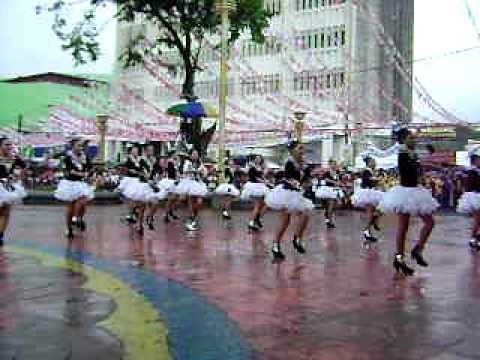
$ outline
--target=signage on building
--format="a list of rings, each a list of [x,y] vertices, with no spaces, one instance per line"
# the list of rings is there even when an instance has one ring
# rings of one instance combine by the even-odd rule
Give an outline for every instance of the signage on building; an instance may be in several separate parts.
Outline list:
[[[456,131],[454,127],[427,127],[425,128],[420,128],[417,133],[417,137],[421,139],[440,140],[456,140]]]

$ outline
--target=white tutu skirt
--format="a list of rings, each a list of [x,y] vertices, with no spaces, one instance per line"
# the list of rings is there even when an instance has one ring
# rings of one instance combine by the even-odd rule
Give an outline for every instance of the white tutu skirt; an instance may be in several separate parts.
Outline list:
[[[395,186],[385,193],[382,200],[377,208],[384,213],[408,214],[415,215],[427,215],[431,214],[439,207],[439,203],[433,198],[430,191],[422,187],[413,187]]]
[[[160,189],[156,193],[152,188],[152,192],[149,198],[148,202],[153,202],[151,203],[158,202],[159,202],[167,199],[169,193]]]
[[[298,213],[309,212],[313,210],[314,207],[313,202],[303,196],[302,192],[299,191],[287,190],[282,185],[278,185],[266,195],[265,201],[268,207],[274,210],[285,210],[290,213]]]
[[[225,196],[237,197],[240,196],[240,192],[234,185],[225,183],[220,185],[216,188],[215,193],[216,195]]]
[[[167,194],[173,192],[175,189],[175,180],[167,178],[164,178],[157,183],[157,185],[161,192],[166,192]]]
[[[10,188],[4,185],[6,184],[0,183],[0,206],[17,204],[22,202],[23,198],[27,197],[27,193],[21,184],[17,183],[13,183]]]
[[[129,178],[122,184],[121,182],[121,192],[123,196],[129,200],[137,202],[141,202],[145,203],[153,201],[155,194],[151,186],[146,182],[142,182],[137,178]]]
[[[458,207],[457,211],[461,213],[470,214],[476,211],[480,210],[480,193],[474,192],[467,192],[463,194],[459,200]]]
[[[206,185],[202,182],[191,179],[186,178],[181,180],[175,188],[174,191],[176,194],[185,195],[196,197],[205,197],[208,193],[208,189]]]
[[[116,191],[122,193],[126,190],[130,182],[131,184],[132,180],[133,182],[138,181],[138,178],[132,177],[124,177],[120,180],[119,184],[115,190]]]
[[[383,198],[384,192],[374,189],[360,189],[356,191],[352,197],[352,203],[354,207],[360,208],[364,208],[370,206],[377,207]]]
[[[75,201],[81,198],[85,198],[91,201],[94,197],[94,188],[83,181],[72,181],[64,179],[59,182],[59,183],[54,193],[55,198],[61,201],[70,202]]]
[[[318,199],[327,200],[332,200],[339,199],[344,197],[344,193],[340,188],[327,186],[319,186],[315,193],[315,197]]]
[[[262,198],[266,196],[269,192],[270,190],[264,183],[258,182],[246,182],[244,186],[241,194],[241,198],[245,200],[247,200],[251,198]]]

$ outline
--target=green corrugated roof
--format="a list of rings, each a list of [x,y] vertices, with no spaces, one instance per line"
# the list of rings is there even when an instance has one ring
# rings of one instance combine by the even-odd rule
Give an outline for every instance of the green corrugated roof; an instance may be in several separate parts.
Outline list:
[[[64,104],[72,103],[68,98],[73,95],[80,96],[86,92],[84,88],[61,84],[45,82],[39,83],[8,83],[0,82],[0,128],[10,127],[17,128],[18,116],[23,114],[23,119],[22,126],[23,130],[32,129],[42,121],[48,118],[49,110],[49,105]],[[84,76],[89,78],[108,81],[112,79],[110,75],[96,75],[90,74]]]

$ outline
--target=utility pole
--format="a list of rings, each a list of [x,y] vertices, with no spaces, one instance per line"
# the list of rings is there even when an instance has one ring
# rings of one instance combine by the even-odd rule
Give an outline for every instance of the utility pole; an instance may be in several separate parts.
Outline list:
[[[235,0],[217,0],[216,7],[217,12],[221,15],[221,29],[220,33],[221,37],[221,49],[220,72],[220,86],[219,109],[219,130],[218,153],[218,169],[220,182],[224,181],[225,161],[225,133],[226,111],[226,104],[228,93],[228,56],[229,52],[228,45],[229,19],[229,13],[236,9],[236,4]]]

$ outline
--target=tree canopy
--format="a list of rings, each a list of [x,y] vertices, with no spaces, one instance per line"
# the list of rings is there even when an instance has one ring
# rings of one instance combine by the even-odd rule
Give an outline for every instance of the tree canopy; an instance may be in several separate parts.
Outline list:
[[[154,39],[148,39],[141,33],[132,39],[121,55],[121,60],[125,66],[131,66],[143,62],[146,56],[150,56],[154,59],[159,56],[167,49],[176,49],[183,63],[184,71],[183,95],[187,97],[194,97],[194,90],[195,74],[200,68],[200,55],[207,39],[211,39],[213,34],[217,33],[221,19],[216,10],[216,0],[88,0],[90,6],[83,14],[83,19],[73,24],[69,24],[68,19],[69,14],[68,9],[73,3],[62,0],[56,0],[45,9],[55,14],[53,29],[56,35],[62,40],[64,49],[71,52],[77,64],[81,64],[96,60],[101,50],[97,37],[100,31],[96,21],[96,14],[99,7],[105,6],[108,1],[116,4],[116,10],[115,17],[120,21],[130,23],[140,19],[154,26],[158,31]],[[271,14],[265,9],[263,0],[236,0],[236,8],[230,15],[230,42],[233,43],[243,32],[250,33],[252,40],[256,42],[264,42],[263,30],[268,26]],[[37,11],[45,10],[41,6],[37,6]]]

